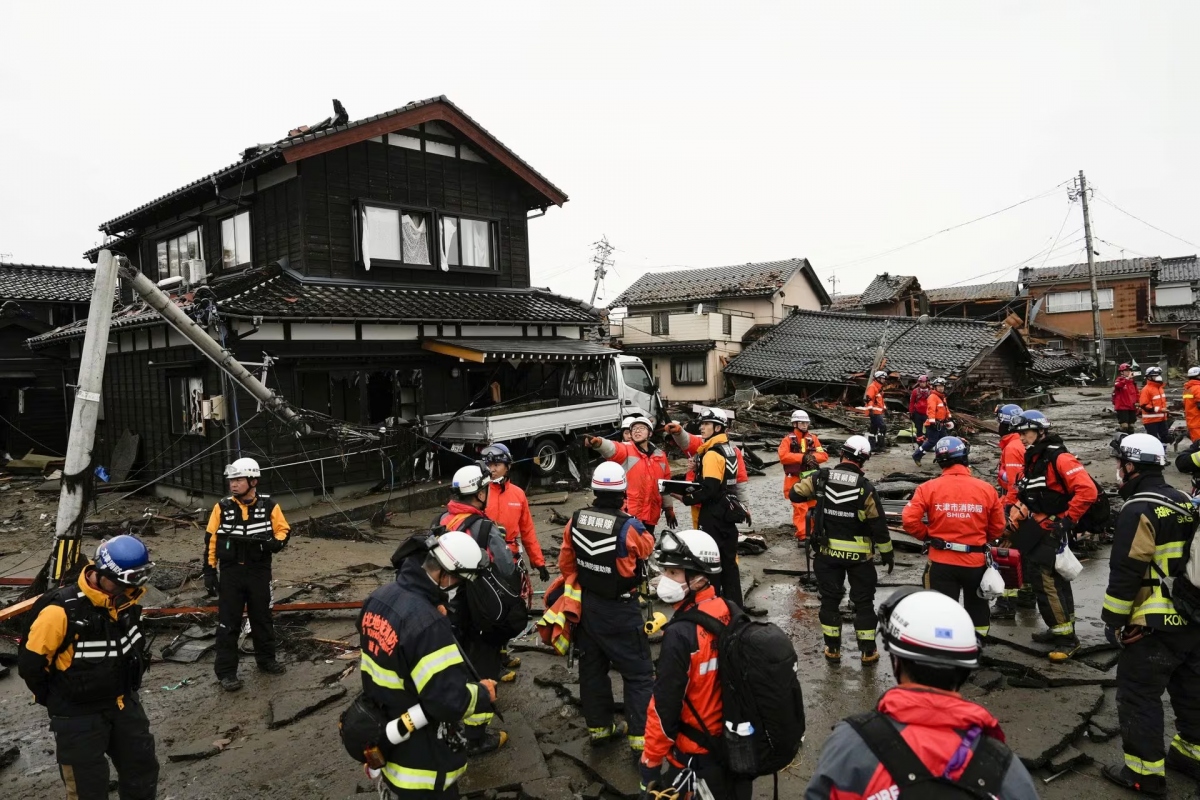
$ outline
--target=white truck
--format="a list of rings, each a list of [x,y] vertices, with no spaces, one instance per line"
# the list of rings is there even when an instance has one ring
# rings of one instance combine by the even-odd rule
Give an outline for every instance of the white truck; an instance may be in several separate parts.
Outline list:
[[[508,446],[516,459],[531,458],[535,475],[550,476],[565,464],[564,450],[570,440],[581,435],[609,435],[618,430],[624,417],[642,415],[658,422],[664,413],[663,401],[643,361],[633,356],[615,355],[603,360],[579,362],[569,366],[560,377],[557,396],[516,405],[470,410],[461,414],[448,413],[427,415],[423,421],[424,434],[437,440],[455,452],[474,453],[491,443],[502,442]]]

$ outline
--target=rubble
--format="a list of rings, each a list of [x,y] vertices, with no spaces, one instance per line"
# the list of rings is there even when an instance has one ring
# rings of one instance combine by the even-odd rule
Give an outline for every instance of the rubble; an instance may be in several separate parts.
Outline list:
[[[211,739],[199,739],[175,747],[167,753],[168,760],[173,762],[202,760],[213,756],[221,752],[222,748]]]
[[[549,777],[522,783],[520,796],[521,800],[572,800],[574,796],[569,777]]]
[[[344,697],[347,692],[346,687],[338,684],[329,687],[291,690],[281,692],[272,697],[269,706],[269,727],[275,729],[292,723]]]
[[[575,741],[557,744],[555,752],[577,763],[602,782],[609,791],[626,798],[637,798],[640,794],[640,781],[628,749],[619,743],[608,743],[595,747],[586,739],[579,739]]]
[[[459,789],[463,795],[516,788],[520,785],[550,778],[550,773],[533,729],[519,711],[509,711],[504,714],[504,721],[495,723],[507,732],[509,740],[501,749],[471,760],[469,768],[459,782]]]
[[[1047,766],[1053,757],[1065,751],[1087,729],[1090,717],[1100,709],[1104,701],[1102,689],[1097,686],[1072,686],[1046,689],[1021,689],[1011,688],[993,692],[987,695],[985,706],[1001,723],[1006,735],[1007,743],[1030,770]],[[1037,709],[1036,715],[1030,716],[1030,709]]]

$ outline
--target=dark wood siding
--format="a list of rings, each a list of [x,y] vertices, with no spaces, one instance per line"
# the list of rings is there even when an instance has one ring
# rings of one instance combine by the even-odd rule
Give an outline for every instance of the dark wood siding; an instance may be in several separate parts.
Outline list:
[[[1024,384],[1026,371],[1022,361],[1023,356],[1020,347],[1009,338],[983,358],[971,372],[969,376],[969,383],[973,386],[981,389],[989,387],[999,387],[1011,390]]]
[[[63,370],[66,364],[66,346],[35,352],[26,349],[23,342],[36,332],[17,324],[0,325],[0,446],[14,458],[20,458],[31,450],[44,455],[65,455],[69,421],[65,410]],[[22,390],[25,398],[21,403]]]

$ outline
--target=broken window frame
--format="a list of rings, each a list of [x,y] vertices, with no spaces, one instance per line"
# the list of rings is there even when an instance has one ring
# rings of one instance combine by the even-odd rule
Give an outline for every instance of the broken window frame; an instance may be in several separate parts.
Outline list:
[[[203,411],[204,389],[204,376],[183,372],[167,373],[167,380],[170,426],[170,434],[178,436],[205,436],[205,428]]]
[[[675,386],[699,386],[708,384],[707,367],[708,356],[707,352],[693,354],[685,354],[671,357],[671,383]],[[681,369],[690,363],[699,361],[700,373],[700,379],[685,379],[681,377]]]

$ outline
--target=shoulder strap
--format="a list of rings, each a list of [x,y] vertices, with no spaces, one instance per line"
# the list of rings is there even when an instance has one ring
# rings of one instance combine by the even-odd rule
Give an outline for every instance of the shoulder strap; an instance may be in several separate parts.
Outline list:
[[[1013,757],[1012,751],[993,738],[983,735],[976,747],[969,762],[956,783],[961,787],[981,796],[997,796]]]
[[[727,625],[719,620],[697,609],[693,608],[674,615],[670,624],[681,622],[691,622],[705,629],[715,638],[719,638]],[[731,624],[734,616],[735,607],[730,604]]]
[[[901,792],[908,786],[920,781],[931,780],[933,776],[892,723],[890,719],[877,710],[848,717],[846,721],[862,739],[895,781]]]
[[[1194,513],[1194,509],[1181,506],[1178,502],[1164,495],[1155,492],[1145,491],[1134,495],[1125,500],[1126,504],[1138,501],[1144,501],[1166,506],[1180,513],[1190,515]]]

